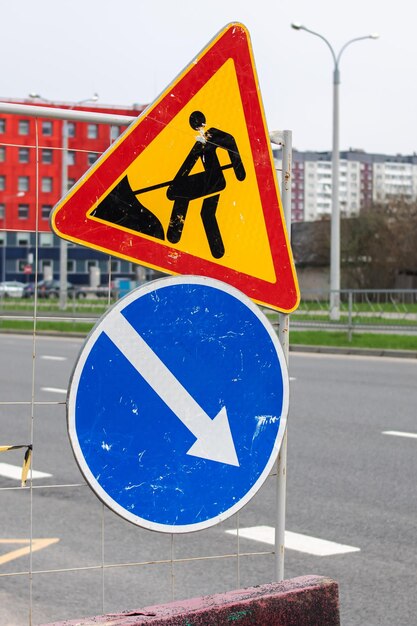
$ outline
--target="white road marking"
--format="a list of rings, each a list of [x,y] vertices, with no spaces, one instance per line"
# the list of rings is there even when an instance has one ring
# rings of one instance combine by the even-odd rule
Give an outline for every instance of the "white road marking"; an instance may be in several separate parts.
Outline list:
[[[285,531],[285,548],[317,556],[329,556],[360,551],[360,548],[342,544],[289,531]],[[275,545],[275,528],[268,526],[259,526],[239,529],[239,537],[262,542],[271,545]],[[227,533],[233,535],[237,535],[237,530],[228,530]]]
[[[66,361],[67,359],[66,357],[49,355],[41,355],[40,359],[55,361]]]
[[[67,393],[67,389],[51,387],[42,387],[41,390],[46,392],[55,393],[60,393],[65,394]]]
[[[289,381],[296,381],[297,380],[296,377],[289,377]]]
[[[9,464],[5,463],[0,463],[0,475],[7,478],[13,478],[11,479],[21,480],[22,476],[22,467]],[[52,474],[47,473],[33,470],[29,470],[29,478],[32,477],[32,479],[48,478],[52,476]]]
[[[417,433],[412,433],[400,431],[382,431],[382,434],[396,436],[400,437],[415,438],[417,439]]]

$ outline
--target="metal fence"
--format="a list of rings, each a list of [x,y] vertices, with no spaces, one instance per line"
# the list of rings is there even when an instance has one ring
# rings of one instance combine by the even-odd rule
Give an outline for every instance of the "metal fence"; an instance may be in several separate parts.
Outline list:
[[[353,289],[340,291],[340,313],[339,320],[330,320],[329,311],[329,292],[319,291],[315,292],[310,291],[303,293],[300,306],[292,318],[292,329],[342,330],[347,332],[350,340],[355,332],[377,332],[399,334],[417,333],[417,290],[411,289],[406,290],[394,289],[390,290],[374,289],[364,290]]]
[[[65,397],[46,399],[37,384],[43,349],[41,344],[44,325],[66,324],[69,332],[88,332],[78,324],[92,325],[111,303],[110,297],[106,300],[69,298],[65,312],[59,308],[59,302],[39,298],[35,290],[34,297],[28,300],[0,297],[0,339],[3,355],[15,349],[17,338],[5,333],[20,323],[31,338],[18,344],[28,367],[21,371],[22,391],[11,395],[7,380],[3,378],[0,396],[0,454],[0,462],[14,467],[16,475],[0,475],[0,506],[2,525],[0,544],[0,577],[3,589],[10,589],[7,603],[0,601],[0,621],[6,624],[27,625],[90,614],[129,608],[129,602],[141,605],[168,601],[189,596],[188,587],[181,582],[188,579],[195,595],[215,592],[254,583],[250,573],[255,569],[258,574],[255,582],[273,580],[276,575],[275,548],[260,544],[260,550],[244,551],[240,539],[241,519],[250,520],[257,501],[248,504],[243,515],[239,513],[222,524],[225,540],[218,543],[214,535],[210,550],[202,553],[194,535],[163,536],[131,526],[106,509],[87,488],[73,460],[65,430]],[[20,486],[20,470],[16,467],[22,462],[25,451],[30,449],[35,470],[51,446],[58,451],[57,466],[47,468],[49,476],[38,476],[32,466],[25,486]],[[70,552],[81,554],[84,543],[83,533],[87,526],[96,538],[96,558],[91,561],[87,556],[71,563]],[[285,474],[285,459],[279,470],[271,473],[263,488],[285,504],[285,486],[280,488],[276,475]],[[213,561],[224,563],[223,574],[214,585],[206,580],[205,573]],[[35,229],[34,268],[36,281],[42,278],[39,267],[39,230]],[[79,523],[69,532],[65,525],[65,508],[69,503]],[[54,111],[54,117],[62,119],[91,119],[87,113]],[[64,598],[72,601],[75,596],[81,597],[78,615],[69,614]],[[21,108],[15,114],[46,116],[45,108]],[[91,115],[95,123],[117,124],[117,116]],[[264,521],[275,528],[278,517],[276,504],[271,507],[271,518]],[[46,599],[58,594],[55,611],[45,610]],[[148,583],[150,568],[158,570],[158,585]],[[48,498],[57,502],[56,510],[41,506]],[[24,520],[25,533],[16,527],[16,519]],[[43,148],[37,133],[36,153]],[[69,538],[65,543],[58,540],[64,531]],[[50,422],[54,424],[50,441],[47,426]],[[83,599],[89,598],[88,608],[81,608]],[[278,540],[283,552],[283,528]],[[288,336],[284,318],[280,329]],[[123,544],[114,544],[122,535]],[[203,532],[210,536],[211,529]]]

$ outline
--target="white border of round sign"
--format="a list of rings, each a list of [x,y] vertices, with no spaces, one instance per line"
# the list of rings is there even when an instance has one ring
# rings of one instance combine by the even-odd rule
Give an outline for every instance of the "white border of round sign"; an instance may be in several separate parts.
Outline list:
[[[199,276],[169,276],[152,281],[135,289],[112,306],[96,324],[86,339],[74,368],[69,384],[67,396],[67,422],[68,432],[74,456],[82,474],[91,488],[102,502],[109,508],[126,520],[140,527],[155,531],[167,533],[182,533],[198,531],[211,527],[227,519],[236,513],[252,499],[267,478],[277,458],[285,432],[289,405],[289,378],[286,360],[277,335],[268,319],[253,301],[234,287],[215,279]],[[103,320],[124,308],[137,299],[155,290],[177,284],[193,284],[204,285],[225,292],[243,303],[259,320],[267,332],[275,349],[281,367],[283,392],[280,422],[274,445],[270,457],[258,479],[240,500],[231,507],[218,515],[204,521],[193,524],[179,525],[170,525],[153,522],[132,514],[113,500],[98,482],[85,461],[76,433],[75,424],[75,406],[80,378],[91,349],[102,332],[102,324]]]

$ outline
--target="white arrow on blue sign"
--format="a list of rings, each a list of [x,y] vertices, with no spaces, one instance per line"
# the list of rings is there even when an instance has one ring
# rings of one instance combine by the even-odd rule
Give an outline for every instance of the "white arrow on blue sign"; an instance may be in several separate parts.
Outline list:
[[[203,529],[222,521],[236,512],[249,501],[266,479],[278,454],[285,428],[288,409],[288,375],[284,356],[273,327],[257,306],[241,292],[219,281],[203,277],[183,276],[165,278],[140,287],[119,301],[97,324],[87,339],[75,366],[68,393],[67,411],[69,435],[76,459],[89,485],[107,506],[127,520],[145,528],[166,532],[186,532]]]

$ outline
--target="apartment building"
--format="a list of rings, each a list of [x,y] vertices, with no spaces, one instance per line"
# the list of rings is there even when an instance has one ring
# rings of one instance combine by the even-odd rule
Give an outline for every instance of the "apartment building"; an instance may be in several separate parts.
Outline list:
[[[49,218],[52,208],[64,193],[65,181],[68,189],[75,183],[127,126],[67,121],[68,150],[65,159],[63,145],[64,121],[58,119],[36,118],[20,114],[6,114],[0,113],[0,248],[0,274],[1,280],[32,280],[34,275],[34,250],[38,242],[38,268],[40,275],[57,278],[59,274],[59,250],[60,240],[50,231]],[[92,267],[101,271],[102,280],[107,280],[109,269],[109,256],[96,251],[69,244],[68,253],[68,279],[75,284],[88,283]],[[139,115],[146,106],[135,104],[130,107],[118,107],[113,105],[81,104],[64,102],[46,103],[41,100],[28,98],[27,100],[5,99],[0,101],[26,105],[33,104],[47,108],[62,108],[132,116]],[[115,276],[135,277],[136,267],[125,261],[114,259],[110,261],[110,268]]]
[[[370,154],[360,150],[351,149],[340,153],[339,196],[341,215],[347,217],[354,217],[363,208],[374,202],[385,202],[394,197],[401,197],[410,201],[417,199],[417,154],[408,156],[398,155]],[[332,175],[331,168],[331,152],[298,151],[293,150],[292,186],[292,220],[296,222],[320,220],[331,214]],[[274,151],[277,169],[282,168],[279,151]]]

